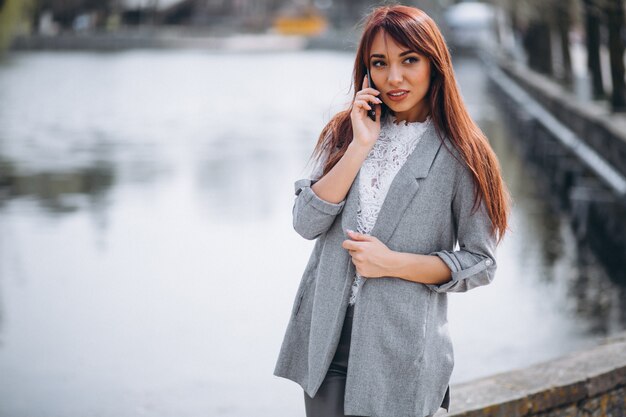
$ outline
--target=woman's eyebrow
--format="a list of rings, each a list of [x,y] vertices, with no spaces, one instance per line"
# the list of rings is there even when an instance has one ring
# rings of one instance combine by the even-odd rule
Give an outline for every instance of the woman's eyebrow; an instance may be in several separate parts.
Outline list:
[[[417,53],[416,51],[412,50],[406,50],[399,54],[399,57],[402,57],[411,53]],[[375,58],[383,58],[387,57],[383,54],[372,54],[370,57],[370,59]]]

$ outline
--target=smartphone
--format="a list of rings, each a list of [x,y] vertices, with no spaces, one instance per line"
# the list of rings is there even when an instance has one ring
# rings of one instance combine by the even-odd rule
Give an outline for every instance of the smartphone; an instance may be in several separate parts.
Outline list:
[[[376,115],[375,108],[376,104],[371,102],[368,102],[372,108],[371,110],[368,110],[367,114],[369,118],[373,121],[376,121]],[[368,84],[370,88],[375,88],[374,84],[373,84],[369,70],[367,67],[366,72],[367,72]]]

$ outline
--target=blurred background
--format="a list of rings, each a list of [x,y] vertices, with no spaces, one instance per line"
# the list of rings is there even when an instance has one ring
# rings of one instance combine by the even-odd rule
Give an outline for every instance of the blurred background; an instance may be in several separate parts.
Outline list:
[[[309,158],[323,125],[350,101],[352,68],[360,21],[379,2],[357,0],[0,0],[0,367],[0,416],[304,416],[302,388],[272,374],[297,287],[313,245],[292,230],[293,182],[310,174]],[[494,284],[463,294],[451,294],[449,319],[456,357],[453,384],[500,372],[520,368],[591,346],[603,338],[626,330],[625,201],[626,141],[624,69],[624,17],[622,0],[496,0],[485,2],[405,1],[424,10],[436,20],[448,40],[464,101],[495,149],[514,200],[510,231],[498,249],[498,270]],[[544,103],[541,112],[529,100]],[[561,127],[572,129],[576,142]]]

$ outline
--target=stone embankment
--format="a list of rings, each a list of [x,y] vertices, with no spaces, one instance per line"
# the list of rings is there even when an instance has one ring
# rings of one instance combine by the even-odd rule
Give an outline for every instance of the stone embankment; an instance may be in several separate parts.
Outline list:
[[[589,349],[578,351],[551,361],[541,363],[522,369],[502,373],[452,386],[450,390],[451,400],[450,413],[440,410],[435,416],[463,417],[626,417],[626,332],[606,339],[597,346]]]
[[[622,174],[626,176],[626,114],[612,113],[605,103],[597,101],[579,100],[570,92],[549,78],[530,70],[521,64],[516,64],[512,61],[501,59],[498,63],[499,67],[561,122],[579,136],[601,156]]]
[[[522,65],[503,60],[484,59],[496,97],[502,102],[508,123],[516,134],[515,146],[528,163],[529,168],[534,168],[536,181],[551,206],[567,214],[571,221],[578,242],[590,248],[602,262],[616,281],[626,284],[626,116],[617,114],[612,114],[595,102],[581,102],[555,82],[530,70]]]
[[[313,37],[303,36],[286,36],[275,33],[239,34],[221,35],[196,31],[161,28],[155,29],[146,28],[134,30],[111,32],[68,33],[51,36],[32,35],[19,37],[13,41],[12,50],[76,50],[99,51],[114,51],[134,49],[196,49],[223,52],[275,52],[308,49],[319,49],[353,51],[356,46],[357,40],[353,31],[330,31],[322,35]]]

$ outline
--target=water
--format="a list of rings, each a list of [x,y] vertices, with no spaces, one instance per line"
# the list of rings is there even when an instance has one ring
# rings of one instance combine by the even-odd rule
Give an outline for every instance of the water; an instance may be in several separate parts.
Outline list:
[[[0,172],[13,178],[0,199],[0,416],[251,416],[304,415],[302,390],[295,383],[271,375],[298,284],[313,244],[292,231],[293,181],[308,174],[307,159],[323,124],[346,103],[353,57],[344,53],[318,52],[259,54],[222,54],[193,51],[134,51],[108,54],[82,53],[21,53],[0,67]],[[626,328],[625,291],[576,246],[567,219],[551,213],[533,186],[537,181],[514,153],[510,142],[516,135],[504,126],[498,105],[487,92],[485,74],[474,60],[459,60],[454,64],[466,102],[494,145],[515,201],[510,233],[498,249],[498,272],[492,285],[450,297],[450,330],[455,346],[456,363],[451,382],[456,383],[549,359],[596,343],[599,338]]]

